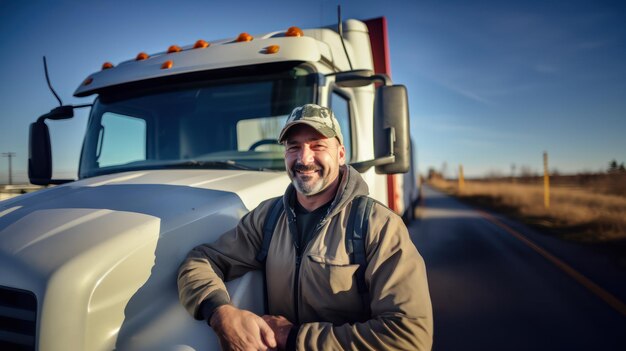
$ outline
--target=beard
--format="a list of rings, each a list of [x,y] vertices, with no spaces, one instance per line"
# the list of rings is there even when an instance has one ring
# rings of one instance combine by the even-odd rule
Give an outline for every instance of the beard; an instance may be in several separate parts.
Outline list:
[[[301,163],[296,163],[290,171],[290,177],[294,186],[298,192],[306,196],[313,196],[325,189],[328,183],[328,179],[322,176],[320,176],[317,180],[313,180],[319,173],[321,171],[323,176],[323,168],[316,165],[315,164],[305,165]],[[305,172],[308,171],[315,171],[316,173],[309,175],[302,174],[298,172]]]

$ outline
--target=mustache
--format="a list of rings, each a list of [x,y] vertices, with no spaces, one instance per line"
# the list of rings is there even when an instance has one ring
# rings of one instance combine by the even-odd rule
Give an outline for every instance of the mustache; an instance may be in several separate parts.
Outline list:
[[[321,169],[321,168],[314,164],[314,163],[307,165],[301,163],[297,163],[292,167],[292,171],[294,172],[298,172],[317,171]]]

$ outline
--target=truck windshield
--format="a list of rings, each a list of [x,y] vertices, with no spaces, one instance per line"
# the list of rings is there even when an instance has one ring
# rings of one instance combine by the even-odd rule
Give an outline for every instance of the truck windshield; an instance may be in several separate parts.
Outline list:
[[[80,177],[84,178],[104,174],[143,169],[196,168],[273,170],[284,170],[284,150],[276,139],[288,115],[294,107],[313,101],[316,88],[315,76],[304,68],[296,67],[277,74],[188,84],[126,97],[113,97],[102,96],[95,101],[90,118],[81,158]]]

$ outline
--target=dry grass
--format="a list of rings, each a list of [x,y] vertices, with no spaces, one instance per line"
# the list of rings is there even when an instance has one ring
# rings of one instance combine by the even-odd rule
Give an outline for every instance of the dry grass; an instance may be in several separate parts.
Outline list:
[[[524,184],[499,181],[466,181],[466,185],[462,192],[458,191],[457,182],[441,180],[434,180],[430,182],[433,186],[459,197],[465,201],[516,217],[532,225],[540,227],[565,239],[586,242],[609,242],[626,240],[626,197],[606,194],[597,189],[568,185],[552,186],[550,192],[550,208],[546,209],[544,205],[543,184]]]

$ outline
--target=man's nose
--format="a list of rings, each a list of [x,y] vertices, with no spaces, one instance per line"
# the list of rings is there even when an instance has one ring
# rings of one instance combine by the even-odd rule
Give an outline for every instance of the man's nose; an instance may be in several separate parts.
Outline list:
[[[308,164],[312,162],[313,162],[314,156],[313,158],[314,153],[312,149],[307,145],[304,145],[300,150],[299,159],[300,157],[300,162],[303,164]]]

